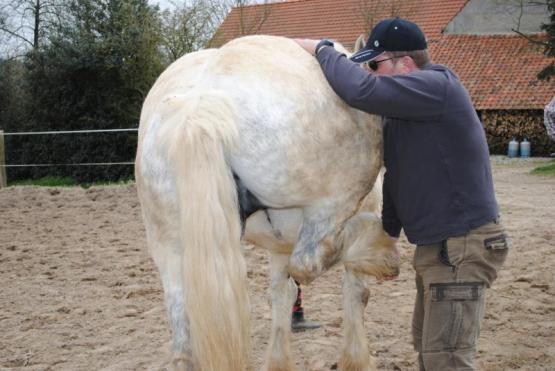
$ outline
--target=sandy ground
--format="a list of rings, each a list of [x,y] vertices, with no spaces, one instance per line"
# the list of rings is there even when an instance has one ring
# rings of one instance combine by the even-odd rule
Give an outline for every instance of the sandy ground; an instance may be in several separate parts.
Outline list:
[[[147,252],[135,186],[110,186],[87,189],[61,188],[12,187],[0,190],[0,369],[29,370],[164,370],[169,356],[170,334],[166,320],[161,287],[156,269]],[[513,240],[512,252],[494,287],[488,293],[488,305],[479,345],[478,364],[480,370],[555,370],[555,285],[553,269],[555,262],[555,178],[531,176],[527,173],[538,163],[495,157],[493,161],[496,190],[506,226]],[[415,370],[414,354],[410,342],[410,322],[414,295],[413,272],[410,264],[413,248],[404,239],[401,244],[402,256],[402,273],[396,281],[372,285],[370,302],[366,312],[366,326],[371,349],[381,370]],[[294,354],[299,370],[330,370],[338,360],[341,337],[342,310],[340,291],[342,269],[336,268],[305,289],[305,308],[308,318],[322,322],[322,329],[292,335]],[[246,248],[252,309],[253,369],[260,369],[270,327],[267,257],[262,249]]]

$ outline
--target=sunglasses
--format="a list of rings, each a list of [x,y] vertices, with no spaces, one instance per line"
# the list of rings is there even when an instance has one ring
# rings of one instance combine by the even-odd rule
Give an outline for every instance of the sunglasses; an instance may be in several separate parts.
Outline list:
[[[379,67],[379,63],[381,63],[390,60],[403,57],[404,56],[395,56],[397,57],[393,57],[376,61],[377,60],[372,60],[368,62],[367,63],[368,67],[373,71],[376,72]]]

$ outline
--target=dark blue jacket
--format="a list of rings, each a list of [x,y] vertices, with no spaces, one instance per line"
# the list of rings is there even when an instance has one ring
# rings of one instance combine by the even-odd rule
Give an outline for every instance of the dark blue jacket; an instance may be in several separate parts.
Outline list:
[[[332,48],[326,47],[318,53],[317,58],[329,83],[336,93],[351,106],[369,113],[384,116],[384,162],[386,170],[383,189],[383,209],[382,216],[384,231],[397,238],[402,227],[410,242],[416,244],[427,244],[439,242],[453,236],[462,235],[495,219],[499,213],[495,197],[488,149],[483,128],[477,116],[467,91],[453,72],[443,65],[431,64],[420,70],[401,75],[389,76],[374,76]]]

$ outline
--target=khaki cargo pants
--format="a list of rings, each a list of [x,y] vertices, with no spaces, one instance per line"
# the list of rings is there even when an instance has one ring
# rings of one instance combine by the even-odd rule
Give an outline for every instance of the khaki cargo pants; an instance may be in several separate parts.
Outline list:
[[[412,323],[414,347],[419,354],[419,370],[433,371],[464,370],[475,370],[474,362],[476,341],[479,335],[480,323],[484,315],[485,299],[485,289],[489,287],[496,278],[498,270],[505,261],[508,251],[507,238],[501,221],[497,220],[469,232],[465,235],[451,238],[438,244],[417,246],[413,263],[416,273],[417,294]]]

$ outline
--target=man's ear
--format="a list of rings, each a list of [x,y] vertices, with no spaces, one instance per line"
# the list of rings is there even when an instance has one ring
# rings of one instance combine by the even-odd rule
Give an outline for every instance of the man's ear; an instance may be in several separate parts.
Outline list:
[[[412,58],[413,57],[407,56],[403,56],[402,58],[402,62],[405,67],[409,72],[419,68],[418,67]]]

